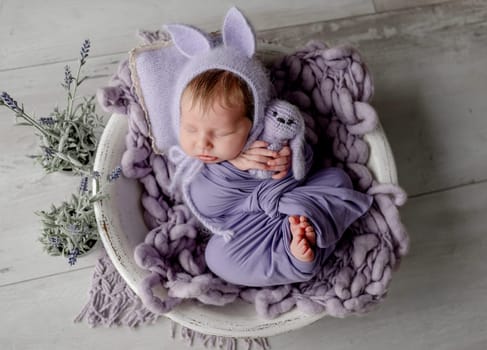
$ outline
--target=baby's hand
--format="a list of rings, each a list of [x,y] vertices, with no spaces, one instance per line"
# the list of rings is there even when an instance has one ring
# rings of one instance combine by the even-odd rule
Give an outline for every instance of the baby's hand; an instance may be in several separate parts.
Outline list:
[[[278,179],[285,177],[290,167],[290,157],[291,151],[288,146],[283,147],[279,152],[269,150],[267,148],[269,144],[263,141],[255,141],[247,151],[243,152],[236,158],[229,161],[232,164],[237,168],[244,171],[251,169],[267,170],[277,172],[271,178]]]
[[[268,170],[277,172],[271,177],[275,180],[284,178],[287,174],[290,168],[291,164],[291,150],[289,146],[285,146],[278,152],[278,156],[274,159],[269,161],[268,164],[270,166]]]
[[[229,161],[232,164],[237,168],[244,171],[251,169],[267,170],[271,170],[267,162],[274,160],[278,156],[278,152],[267,149],[269,143],[262,141],[255,141],[246,151],[241,153],[238,157],[234,159]]]

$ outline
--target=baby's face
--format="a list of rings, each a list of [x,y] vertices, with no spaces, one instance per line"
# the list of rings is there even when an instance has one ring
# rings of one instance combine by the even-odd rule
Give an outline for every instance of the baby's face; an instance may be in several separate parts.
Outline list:
[[[223,107],[219,101],[215,101],[212,107],[205,112],[200,103],[195,103],[193,107],[190,93],[184,93],[181,102],[181,118],[179,134],[181,147],[187,155],[197,158],[206,163],[218,163],[223,161],[235,159],[241,152],[248,138],[252,125],[251,121],[245,116],[243,106],[232,108]]]

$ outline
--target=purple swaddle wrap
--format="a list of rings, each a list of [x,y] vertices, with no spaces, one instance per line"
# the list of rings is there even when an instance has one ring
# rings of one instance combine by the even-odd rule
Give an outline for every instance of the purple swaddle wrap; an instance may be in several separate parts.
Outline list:
[[[296,181],[291,173],[282,180],[259,180],[252,177],[248,172],[238,170],[227,162],[219,164],[206,165],[199,174],[195,176],[190,186],[190,192],[196,206],[217,226],[234,230],[235,234],[230,241],[226,242],[220,236],[212,235],[205,252],[207,264],[211,271],[226,281],[240,285],[261,287],[307,281],[319,272],[325,261],[348,226],[367,211],[372,201],[371,197],[353,190],[351,181],[343,169],[331,168],[317,172],[302,181]],[[289,215],[302,215],[308,218],[316,232],[317,244],[315,258],[312,262],[301,262],[290,253],[291,232],[288,219]]]
[[[124,176],[137,179],[144,185],[142,204],[145,209],[144,216],[150,231],[145,241],[137,247],[135,254],[137,263],[152,274],[143,282],[141,296],[145,304],[155,312],[164,313],[187,298],[193,298],[207,304],[226,305],[239,297],[255,304],[257,312],[264,317],[275,317],[295,306],[305,313],[317,313],[325,311],[330,315],[339,316],[366,311],[386,294],[392,270],[408,248],[408,237],[399,217],[397,207],[405,202],[405,193],[397,186],[390,184],[378,184],[365,166],[368,155],[368,148],[361,135],[374,129],[377,117],[372,107],[367,103],[373,92],[370,76],[356,51],[351,48],[329,48],[317,41],[302,49],[275,62],[271,70],[271,77],[278,97],[298,105],[306,123],[306,137],[315,152],[313,167],[316,171],[334,164],[340,166],[350,175],[356,188],[373,196],[374,203],[367,213],[352,225],[326,261],[324,266],[314,278],[307,282],[270,288],[245,288],[226,283],[209,272],[204,261],[204,248],[209,238],[182,201],[183,194],[177,189],[171,192],[171,184],[179,170],[163,155],[153,153],[151,148],[154,138],[149,138],[153,121],[146,119],[147,101],[133,92],[140,89],[140,77],[129,72],[127,62],[123,62],[113,81],[114,86],[100,89],[98,98],[106,111],[128,114],[129,132],[126,139],[127,149],[122,159]],[[138,52],[153,52],[154,56],[163,57],[168,44],[155,43]],[[151,287],[161,283],[169,290],[169,298],[162,300],[153,297]],[[131,59],[132,67],[135,62],[135,54]]]

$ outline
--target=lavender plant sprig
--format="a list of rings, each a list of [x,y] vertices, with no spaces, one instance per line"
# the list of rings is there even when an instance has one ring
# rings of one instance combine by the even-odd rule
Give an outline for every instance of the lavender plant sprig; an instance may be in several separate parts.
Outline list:
[[[35,213],[41,217],[42,229],[39,240],[43,245],[45,251],[49,254],[55,256],[62,256],[66,257],[70,265],[74,265],[78,257],[90,251],[95,245],[99,238],[98,231],[93,204],[108,197],[103,190],[104,185],[109,185],[121,176],[121,168],[117,167],[106,176],[107,181],[100,187],[101,173],[94,171],[88,176],[82,176],[78,192],[72,194],[70,200],[62,202],[60,206],[51,205],[50,211],[40,211]],[[91,193],[89,185],[91,179],[94,185],[95,193]]]
[[[81,69],[84,65],[89,54],[91,44],[88,38],[83,43],[80,50],[80,55],[77,74],[74,79],[69,70],[69,72],[71,82],[74,82],[73,92],[71,92],[71,84],[69,85],[68,94],[68,100],[67,113],[68,117],[72,113],[74,100],[77,92],[77,89],[86,78],[87,77],[80,78]],[[66,82],[66,70],[70,68],[67,65],[65,68],[65,84]]]
[[[35,119],[25,112],[23,105],[19,106],[17,102],[5,91],[0,94],[0,105],[3,105],[9,109],[14,112],[17,118],[23,118],[27,123],[35,128],[40,132],[46,137],[51,137],[55,139],[59,139],[59,135],[45,128],[37,121]]]
[[[68,99],[70,95],[70,93],[71,85],[74,79],[74,78],[72,75],[70,67],[67,64],[64,68],[64,75],[65,73],[64,82],[60,84],[63,87],[68,91]]]
[[[98,234],[96,221],[93,208],[93,203],[101,198],[94,197],[86,193],[79,194],[72,194],[70,200],[62,202],[60,206],[51,205],[50,211],[40,211],[35,213],[41,217],[42,228],[40,241],[43,245],[46,252],[51,255],[69,257],[76,248],[77,253],[72,259],[91,250],[98,240]]]
[[[15,113],[17,120],[22,119],[26,122],[16,124],[29,125],[36,129],[40,138],[40,147],[42,152],[34,157],[43,167],[48,172],[64,170],[87,174],[91,170],[100,132],[103,126],[102,117],[98,116],[95,109],[95,96],[85,98],[80,102],[76,104],[78,87],[86,80],[87,76],[81,77],[81,71],[89,55],[91,45],[89,40],[85,40],[81,47],[76,76],[72,76],[70,66],[64,66],[64,80],[62,85],[67,92],[67,103],[64,109],[55,108],[51,115],[37,120],[25,112],[23,105],[19,105],[7,92],[2,92],[0,96],[0,103]]]

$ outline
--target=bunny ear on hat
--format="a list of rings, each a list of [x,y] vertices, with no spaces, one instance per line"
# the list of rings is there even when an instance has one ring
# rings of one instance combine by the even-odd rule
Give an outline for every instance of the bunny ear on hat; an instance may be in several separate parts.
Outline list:
[[[256,42],[255,35],[251,26],[242,13],[236,7],[232,7],[227,13],[223,24],[222,31],[223,42],[226,47],[231,47],[239,50],[249,58],[254,55],[256,48]]]
[[[178,24],[170,24],[164,26],[164,29],[168,31],[170,34],[174,44],[179,50],[181,53],[187,57],[192,57],[201,54],[210,50],[212,45],[210,40],[208,36],[203,32],[196,28],[188,25]]]

